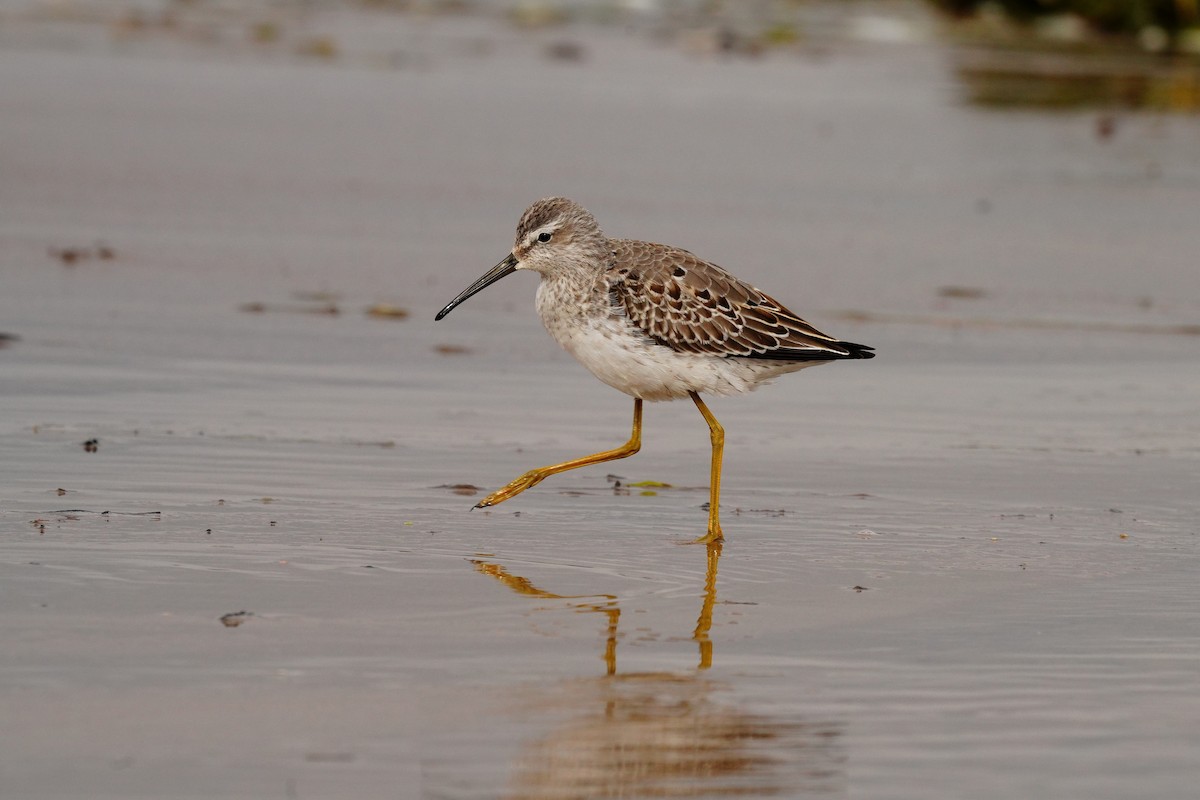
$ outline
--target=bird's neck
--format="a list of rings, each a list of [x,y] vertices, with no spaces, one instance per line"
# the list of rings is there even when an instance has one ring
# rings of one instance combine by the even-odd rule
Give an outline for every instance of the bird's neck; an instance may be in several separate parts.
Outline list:
[[[543,276],[536,295],[535,305],[547,328],[558,338],[557,329],[563,324],[567,324],[590,316],[592,307],[599,303],[607,303],[601,279],[606,266],[606,261],[591,261],[585,265],[577,265]]]

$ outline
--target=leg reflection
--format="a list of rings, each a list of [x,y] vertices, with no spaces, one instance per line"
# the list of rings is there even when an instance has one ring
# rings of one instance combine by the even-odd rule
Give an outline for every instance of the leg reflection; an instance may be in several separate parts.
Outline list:
[[[698,669],[704,670],[712,667],[713,647],[709,634],[712,624],[712,619],[715,602],[718,565],[723,546],[719,541],[707,544],[707,563],[702,608],[692,637],[699,645],[699,658]]]
[[[535,585],[527,578],[513,574],[498,564],[472,559],[471,563],[478,572],[496,579],[518,594],[546,599],[573,600],[589,600],[593,602],[571,604],[576,611],[602,613],[607,617],[606,638],[604,656],[607,675],[616,675],[618,630],[620,614],[616,596],[607,594],[591,595],[563,595],[545,590]],[[721,541],[707,544],[706,570],[701,609],[692,637],[699,647],[698,670],[708,670],[713,664],[713,644],[710,637],[715,604],[718,568],[722,547]]]
[[[543,590],[526,578],[511,574],[502,565],[476,560],[470,560],[476,570],[501,582],[518,594],[546,599],[576,600],[581,599],[597,599],[593,602],[573,604],[574,609],[581,612],[594,612],[603,613],[607,618],[607,633],[604,657],[607,675],[616,675],[617,634],[620,612],[615,595],[602,594],[598,595],[563,595]]]

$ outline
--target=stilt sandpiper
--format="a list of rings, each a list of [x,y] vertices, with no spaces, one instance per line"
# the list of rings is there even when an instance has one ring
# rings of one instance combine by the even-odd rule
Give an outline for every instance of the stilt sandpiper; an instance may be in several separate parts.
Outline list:
[[[643,400],[657,401],[690,397],[709,426],[712,451],[708,531],[696,542],[720,543],[719,500],[724,431],[699,395],[743,393],[782,374],[835,360],[873,358],[873,347],[838,340],[822,333],[768,295],[722,269],[680,248],[634,240],[606,238],[591,213],[567,198],[539,199],[522,214],[511,253],[456,297],[435,316],[438,321],[471,296],[517,270],[531,270],[542,276],[534,304],[548,332],[600,380],[634,398],[633,430],[628,442],[617,448],[529,471],[480,501],[475,508],[495,506],[559,472],[631,456],[640,449]]]

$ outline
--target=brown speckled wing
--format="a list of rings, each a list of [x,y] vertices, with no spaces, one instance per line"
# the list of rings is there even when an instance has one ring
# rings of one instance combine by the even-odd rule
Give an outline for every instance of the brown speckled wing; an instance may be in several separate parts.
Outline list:
[[[819,331],[766,294],[715,266],[681,249],[633,240],[611,240],[616,263],[605,274],[611,300],[622,308],[631,321],[653,339],[678,351],[725,357],[739,357],[791,361],[825,360],[872,357],[869,347],[839,341]]]

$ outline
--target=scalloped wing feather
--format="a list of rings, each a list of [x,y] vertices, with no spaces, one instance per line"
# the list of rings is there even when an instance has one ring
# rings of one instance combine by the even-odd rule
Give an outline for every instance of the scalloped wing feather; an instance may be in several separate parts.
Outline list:
[[[612,240],[615,262],[604,274],[610,296],[633,323],[653,339],[678,351],[715,356],[794,361],[871,357],[870,348],[843,342],[824,334],[765,293],[729,274],[723,269],[681,249],[633,240]]]

